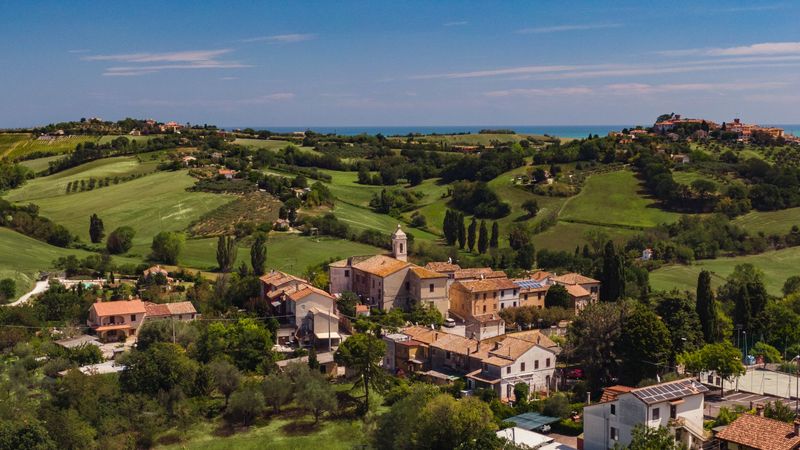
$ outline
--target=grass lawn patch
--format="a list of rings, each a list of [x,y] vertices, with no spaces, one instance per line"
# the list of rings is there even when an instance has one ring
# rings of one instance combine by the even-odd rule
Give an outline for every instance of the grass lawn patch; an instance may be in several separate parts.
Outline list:
[[[158,137],[163,137],[166,135],[142,135],[138,136],[125,134],[126,135],[105,135],[100,138],[98,142],[100,144],[108,144],[120,137],[124,137],[130,141],[135,141],[141,144],[145,143],[151,139]]]
[[[559,221],[557,224],[540,233],[533,236],[533,242],[537,250],[544,249],[553,250],[574,251],[576,246],[582,247],[589,242],[586,239],[586,233],[591,230],[595,230],[603,232],[607,234],[609,239],[621,244],[634,235],[638,233],[638,231],[625,228],[600,226],[581,223],[575,223]]]
[[[630,170],[620,170],[591,176],[586,180],[586,184],[578,195],[569,199],[563,209],[559,219],[569,221],[593,224],[639,228],[653,227],[662,223],[671,223],[677,220],[680,215],[660,209],[655,201],[647,197],[643,187]]]
[[[18,158],[32,153],[39,152],[47,153],[53,155],[67,153],[73,151],[79,143],[96,142],[100,139],[95,136],[65,136],[56,138],[49,140],[41,140],[36,138],[32,138],[18,143],[4,155],[10,158]]]
[[[654,290],[669,290],[674,289],[694,291],[700,271],[704,269],[713,272],[712,285],[718,286],[724,283],[726,277],[732,273],[736,265],[749,263],[764,272],[764,280],[768,292],[773,295],[781,295],[781,289],[786,279],[798,273],[797,268],[800,264],[800,246],[766,253],[736,257],[730,257],[699,261],[692,265],[668,265],[650,273],[650,283]]]
[[[334,213],[339,220],[349,225],[352,230],[357,231],[361,231],[370,229],[379,231],[388,234],[394,232],[398,224],[404,225],[402,221],[388,215],[376,213],[369,209],[356,206],[338,201],[332,212]],[[439,239],[439,237],[431,233],[410,227],[406,225],[404,228],[406,233],[413,234],[416,239],[431,241]]]
[[[256,149],[266,149],[276,151],[283,149],[289,145],[293,145],[302,151],[310,153],[321,154],[311,147],[301,146],[289,141],[267,139],[269,140],[242,138],[238,138],[232,143]]]
[[[28,168],[35,173],[39,173],[44,171],[48,169],[50,162],[56,161],[64,158],[64,155],[56,155],[52,156],[28,160],[20,161],[19,164]]]
[[[783,235],[790,232],[792,226],[796,225],[800,226],[800,207],[796,207],[777,211],[754,211],[736,218],[733,222],[753,233],[763,232],[768,235],[773,234],[778,234]]]
[[[26,133],[4,133],[0,135],[0,158],[1,158],[7,155],[17,146],[30,140],[30,135]]]
[[[691,183],[697,180],[704,180],[712,182],[719,190],[720,186],[720,182],[706,175],[697,172],[691,171],[672,171],[674,182],[688,186],[691,186]]]

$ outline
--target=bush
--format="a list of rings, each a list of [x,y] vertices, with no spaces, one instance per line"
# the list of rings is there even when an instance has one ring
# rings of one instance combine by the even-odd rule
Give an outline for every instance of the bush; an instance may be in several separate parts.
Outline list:
[[[567,418],[571,415],[571,409],[568,397],[561,393],[555,393],[545,400],[542,413],[547,416]]]
[[[107,238],[106,247],[109,253],[114,254],[123,254],[130,250],[135,232],[130,226],[122,226],[111,232]]]
[[[571,436],[576,436],[580,435],[583,431],[583,423],[576,422],[569,418],[565,418],[556,423],[552,425],[552,431],[561,434]]]

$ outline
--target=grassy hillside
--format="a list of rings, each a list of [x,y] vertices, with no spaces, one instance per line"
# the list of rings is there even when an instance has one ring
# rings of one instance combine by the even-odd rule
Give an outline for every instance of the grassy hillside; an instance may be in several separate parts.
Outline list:
[[[797,268],[800,264],[800,247],[791,248],[754,255],[700,261],[691,266],[679,265],[671,265],[660,268],[650,274],[650,283],[654,290],[668,290],[675,289],[695,291],[698,274],[704,269],[714,272],[712,279],[716,285],[724,284],[724,279],[733,272],[735,266],[739,264],[750,263],[764,272],[766,286],[769,293],[775,295],[779,295],[784,282],[788,277],[799,274]]]
[[[28,141],[30,139],[30,135],[25,133],[11,133],[7,134],[3,133],[5,134],[0,134],[0,158],[6,156],[17,146]]]
[[[571,252],[578,246],[582,246],[587,243],[586,236],[589,231],[597,231],[605,233],[610,239],[620,244],[640,231],[624,228],[603,226],[559,221],[555,226],[549,228],[541,233],[534,235],[533,242],[537,249],[561,250]]]
[[[762,212],[758,211],[753,211],[745,215],[735,218],[734,223],[743,227],[752,233],[764,232],[766,234],[785,234],[789,232],[794,224],[800,226],[800,207],[782,210]]]
[[[16,158],[36,152],[44,152],[50,154],[61,154],[70,152],[74,150],[77,144],[88,142],[98,142],[99,138],[95,136],[68,136],[50,140],[41,140],[33,138],[15,144],[5,155],[10,158]]]
[[[301,146],[292,142],[281,140],[266,140],[258,139],[238,138],[234,140],[235,144],[241,145],[257,149],[266,149],[276,151],[284,148],[289,145],[293,145],[303,151],[320,154],[314,148]]]
[[[586,181],[586,184],[578,195],[569,199],[565,205],[559,218],[566,221],[614,226],[642,228],[651,227],[664,223],[670,223],[675,221],[679,218],[679,214],[665,211],[657,207],[656,203],[647,197],[640,183],[628,169],[590,176]]]
[[[136,141],[139,143],[144,143],[151,139],[155,138],[160,136],[158,135],[150,135],[134,136],[125,134],[127,135],[106,135],[101,137],[98,142],[100,144],[104,144],[111,143],[115,139],[119,137],[124,137],[131,141]]]
[[[66,157],[63,155],[55,155],[53,156],[39,158],[28,160],[20,161],[19,164],[28,168],[37,173],[41,172],[49,168],[49,163],[60,159]]]
[[[158,162],[152,161],[142,163],[135,157],[113,157],[94,161],[45,177],[40,177],[28,182],[20,188],[9,193],[5,198],[10,201],[21,202],[29,202],[41,199],[50,199],[61,196],[78,194],[66,194],[66,188],[69,182],[94,178],[101,179],[107,177],[124,176],[134,174],[143,174],[155,171]],[[97,190],[110,189],[111,185]]]

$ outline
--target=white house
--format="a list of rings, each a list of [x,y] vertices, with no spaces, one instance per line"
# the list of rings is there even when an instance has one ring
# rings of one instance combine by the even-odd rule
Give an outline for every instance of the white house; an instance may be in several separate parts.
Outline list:
[[[651,428],[666,427],[678,442],[690,449],[700,448],[704,440],[703,421],[704,395],[709,389],[693,379],[684,379],[640,388],[632,388],[624,386],[613,386],[605,389],[600,402],[584,407],[584,450],[606,450],[618,444],[623,447],[630,444],[634,427],[643,424]]]
[[[471,357],[480,359],[481,368],[466,375],[470,388],[489,388],[496,391],[501,400],[513,400],[513,389],[515,384],[522,382],[528,384],[531,392],[549,392],[555,381],[554,376],[556,364],[556,345],[547,337],[539,333],[521,338],[510,336],[501,341],[497,342],[487,350],[480,350]]]

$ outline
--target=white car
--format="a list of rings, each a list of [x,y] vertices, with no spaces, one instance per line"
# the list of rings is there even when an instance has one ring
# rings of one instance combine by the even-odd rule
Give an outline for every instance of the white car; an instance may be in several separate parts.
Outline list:
[[[452,328],[456,326],[456,324],[455,320],[451,318],[446,318],[443,325],[446,327],[451,328]]]

